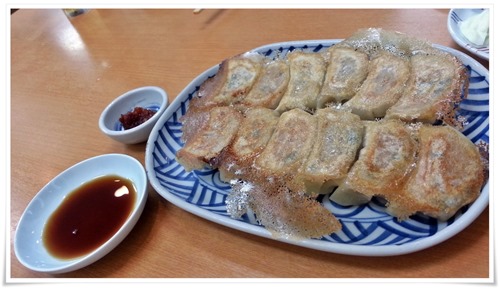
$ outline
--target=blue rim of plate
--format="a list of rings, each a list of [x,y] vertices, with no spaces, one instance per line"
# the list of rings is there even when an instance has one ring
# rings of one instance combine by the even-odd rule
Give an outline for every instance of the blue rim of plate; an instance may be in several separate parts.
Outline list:
[[[445,223],[425,216],[417,215],[405,221],[399,222],[384,211],[384,206],[376,201],[365,205],[344,207],[334,203],[326,196],[318,200],[338,218],[344,227],[341,231],[319,239],[298,240],[273,236],[262,226],[258,224],[254,216],[245,215],[239,219],[232,218],[226,211],[225,201],[231,187],[220,180],[218,170],[206,170],[187,172],[175,159],[175,153],[184,145],[180,139],[182,134],[180,119],[187,111],[189,100],[196,95],[202,83],[218,71],[218,64],[198,76],[181,92],[163,114],[153,129],[146,146],[145,162],[147,175],[153,188],[164,198],[175,205],[195,215],[219,224],[255,235],[317,250],[348,255],[371,256],[387,256],[407,254],[433,246],[453,236],[471,224],[487,206],[489,201],[489,180],[485,185],[478,199],[470,205],[465,207]],[[437,48],[453,54],[461,60],[470,72],[469,98],[463,100],[459,108],[459,114],[468,121],[462,132],[475,143],[489,143],[489,71],[476,61],[462,52],[439,45],[433,45]],[[263,46],[253,50],[271,58],[284,56],[287,52],[297,49],[313,52],[319,52],[342,40],[311,40],[277,43]]]
[[[448,19],[447,26],[449,32],[454,41],[460,46],[475,55],[485,60],[489,60],[489,46],[478,46],[471,43],[461,32],[459,27],[459,23],[463,21],[469,17],[482,12],[485,9],[451,9],[448,15]]]

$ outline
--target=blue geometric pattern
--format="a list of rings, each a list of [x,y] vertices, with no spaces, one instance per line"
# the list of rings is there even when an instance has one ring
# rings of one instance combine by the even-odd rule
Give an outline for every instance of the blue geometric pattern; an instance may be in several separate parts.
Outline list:
[[[178,96],[179,100],[171,105],[162,119],[157,123],[147,145],[146,166],[150,178],[153,184],[158,184],[155,188],[163,197],[186,205],[185,209],[193,212],[203,210],[202,216],[211,219],[223,220],[227,224],[242,222],[248,225],[260,227],[253,216],[244,215],[240,220],[232,219],[226,210],[225,201],[231,187],[220,180],[218,170],[207,170],[187,172],[175,159],[175,154],[183,145],[180,139],[182,134],[180,119],[187,111],[189,100],[197,93],[200,85],[217,71],[217,66],[215,66],[196,79]],[[344,207],[332,202],[326,195],[318,200],[339,219],[343,226],[342,231],[314,241],[325,242],[334,247],[344,244],[381,247],[390,245],[403,246],[424,238],[432,236],[452,225],[458,219],[467,214],[467,207],[463,208],[457,215],[446,222],[441,222],[433,218],[421,215],[414,216],[407,220],[400,222],[386,213],[383,204],[375,200],[365,205]],[[483,142],[489,143],[489,75],[485,69],[480,72],[476,62],[471,64],[471,59],[458,55],[470,71],[471,77],[468,97],[460,104],[459,115],[465,118],[467,123],[463,133],[475,143]],[[291,50],[298,49],[318,52],[338,42],[338,40],[317,41],[303,45],[290,45],[280,44],[268,46],[255,50],[269,57],[281,57]],[[299,245],[307,246],[307,242]]]

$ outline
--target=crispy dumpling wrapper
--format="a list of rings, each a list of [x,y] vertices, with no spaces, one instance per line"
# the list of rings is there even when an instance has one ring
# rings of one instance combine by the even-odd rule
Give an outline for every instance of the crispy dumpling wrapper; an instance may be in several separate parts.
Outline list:
[[[235,218],[239,218],[244,214],[255,214],[258,221],[268,229],[276,238],[295,239],[321,238],[322,236],[329,235],[341,229],[341,224],[333,214],[314,199],[309,196],[302,193],[291,191],[284,183],[288,182],[282,176],[275,178],[269,176],[264,180],[258,180],[259,176],[251,181],[246,181],[234,182],[231,193],[228,196],[226,202],[230,215]]]
[[[438,120],[442,120],[446,123],[452,125],[461,126],[455,119],[455,108],[462,99],[461,98],[463,89],[468,85],[466,68],[453,56],[448,54],[438,53],[434,54],[420,54],[410,57],[411,69],[409,80],[405,91],[400,99],[391,107],[387,111],[386,117],[398,119],[408,122],[421,122],[433,124]]]
[[[281,113],[297,108],[308,111],[315,111],[317,104],[317,98],[321,89],[326,69],[326,62],[323,56],[317,53],[308,53],[300,51],[294,51],[287,55],[287,60],[289,64],[290,72],[290,78],[287,89],[280,102],[276,110]]]
[[[484,168],[478,148],[468,139],[454,128],[447,126],[422,126],[419,131],[419,153],[416,165],[404,187],[400,198],[390,203],[388,208],[390,213],[399,217],[403,218],[418,212],[431,216],[443,221],[449,219],[461,208],[477,199],[484,182],[483,173]]]
[[[256,158],[255,165],[265,175],[278,175],[295,174],[305,161],[310,152],[310,149],[315,139],[317,120],[311,114],[299,109],[293,109],[282,114],[279,119],[277,126],[267,145],[259,156]]]
[[[203,83],[198,93],[198,97],[201,101],[194,100],[190,105],[192,107],[207,106],[224,106],[239,102],[249,93],[259,76],[265,59],[261,54],[248,52],[225,60],[220,65],[217,74]]]
[[[351,99],[356,93],[366,78],[368,73],[369,59],[367,54],[347,47],[342,48],[335,45],[328,49],[327,58],[329,59],[325,77],[320,94],[317,100],[317,107],[322,108],[330,104],[336,104]]]
[[[354,113],[358,115],[365,120],[372,120],[384,117],[388,108],[392,106],[399,100],[403,93],[409,75],[410,69],[408,60],[404,57],[399,57],[387,52],[383,52],[374,58],[370,60],[368,74],[365,80],[355,95],[348,101],[344,105],[345,108],[349,109]]]
[[[197,129],[192,133],[184,146],[176,154],[176,161],[183,166],[186,171],[197,170],[203,169],[209,167],[213,167],[211,161],[219,156],[222,151],[230,144],[235,136],[243,117],[240,112],[230,107],[215,107],[202,114],[204,122],[201,127]],[[192,119],[191,121],[200,123]]]
[[[218,164],[221,180],[228,182],[234,179],[243,179],[247,177],[253,165],[255,159],[262,151],[266,146],[276,127],[279,117],[275,111],[267,108],[252,108],[247,110],[241,124],[231,145],[222,153]]]
[[[364,128],[362,122],[358,116],[349,112],[340,110],[333,108],[325,108],[317,110],[314,116],[317,120],[317,131],[313,146],[310,151],[309,155],[299,170],[295,178],[295,184],[298,190],[304,191],[312,195],[332,193],[333,188],[341,184],[342,180],[346,178],[349,170],[356,158],[358,150],[363,138],[363,132]]]
[[[251,89],[241,102],[241,105],[251,107],[262,107],[274,109],[278,106],[288,86],[290,78],[290,70],[287,61],[281,59],[277,59],[264,64],[259,76]]]

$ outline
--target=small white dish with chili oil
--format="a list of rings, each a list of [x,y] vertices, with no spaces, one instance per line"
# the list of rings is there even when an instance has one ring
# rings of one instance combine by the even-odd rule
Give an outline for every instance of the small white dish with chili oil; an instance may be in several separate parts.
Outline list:
[[[134,158],[123,154],[107,154],[90,158],[72,166],[58,175],[42,188],[28,205],[20,219],[16,231],[14,243],[15,254],[21,264],[34,271],[53,273],[64,273],[80,269],[97,261],[114,249],[133,229],[143,211],[147,198],[147,178],[144,168],[140,162]]]
[[[155,86],[144,86],[126,92],[115,99],[104,109],[99,119],[99,126],[102,132],[114,140],[127,144],[134,144],[146,142],[155,124],[168,106],[168,98],[167,94],[162,88]]]

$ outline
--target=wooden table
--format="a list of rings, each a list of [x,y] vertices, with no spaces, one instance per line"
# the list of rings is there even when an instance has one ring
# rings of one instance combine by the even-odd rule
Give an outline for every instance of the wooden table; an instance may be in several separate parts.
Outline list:
[[[106,153],[121,153],[133,156],[144,164],[146,144],[125,145],[112,140],[101,133],[98,127],[98,119],[105,106],[117,96],[136,87],[151,85],[163,87],[168,93],[170,101],[196,76],[226,58],[262,45],[282,41],[317,39],[342,39],[365,27],[379,27],[402,32],[463,51],[453,41],[446,28],[447,10],[336,10],[320,9],[298,10],[204,10],[197,15],[191,10],[116,10],[112,9],[94,10],[69,20],[61,10],[21,10],[11,15],[11,170],[10,215],[10,276],[14,281],[18,278],[49,278],[54,277],[105,278],[250,277],[298,278],[302,277],[343,278],[487,278],[490,272],[489,253],[489,217],[488,208],[466,229],[449,240],[423,251],[395,257],[360,257],[321,252],[255,236],[219,225],[193,215],[167,202],[151,188],[144,212],[133,231],[117,248],[96,263],[74,272],[56,275],[33,272],[20,265],[14,253],[13,240],[17,224],[28,203],[45,184],[68,167],[87,158]],[[487,67],[489,62],[478,60]]]

